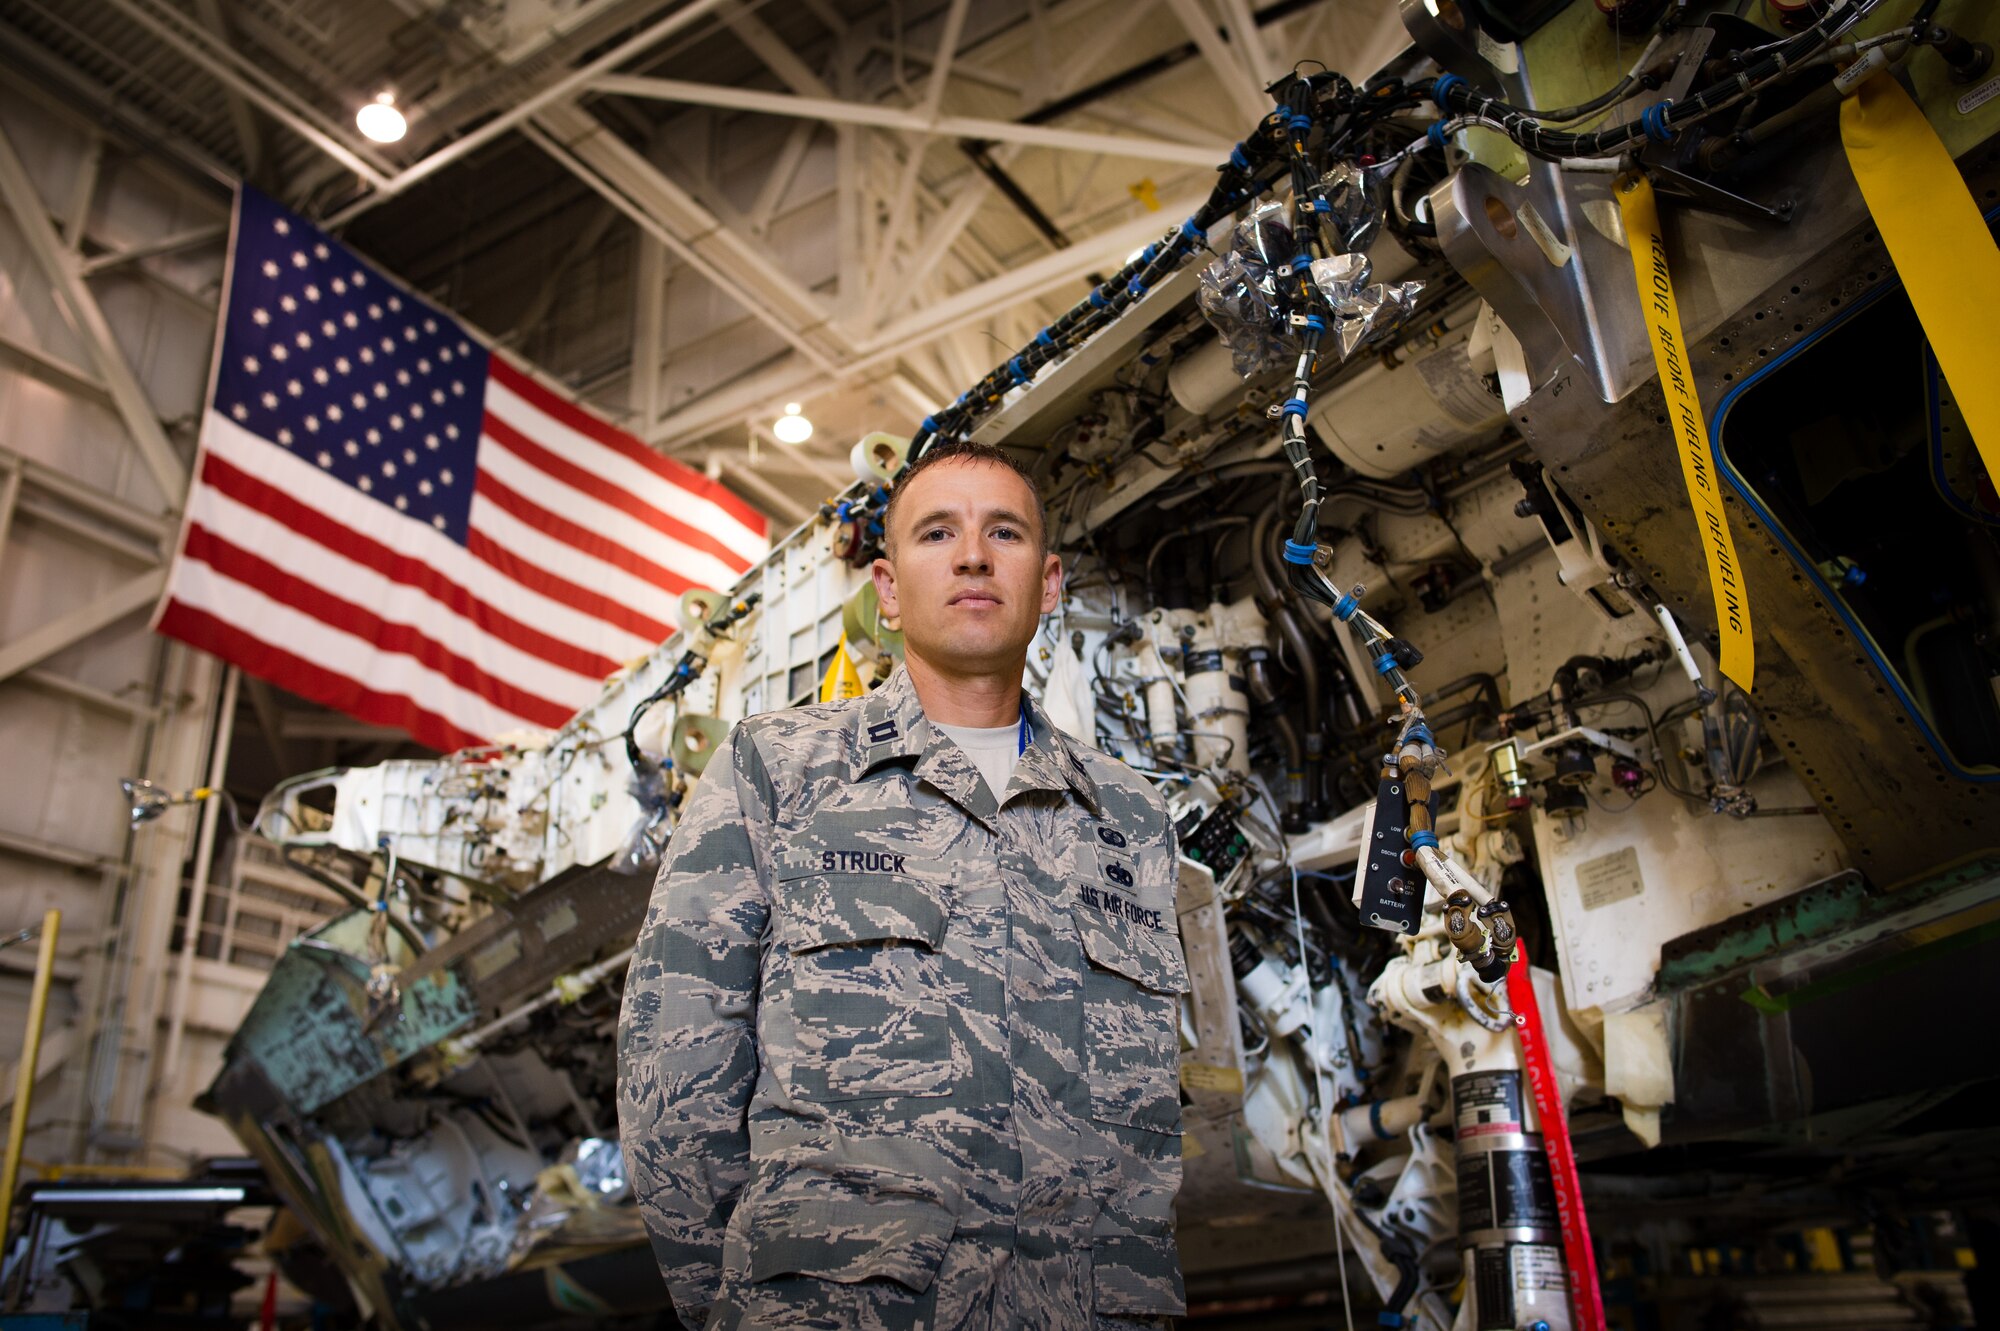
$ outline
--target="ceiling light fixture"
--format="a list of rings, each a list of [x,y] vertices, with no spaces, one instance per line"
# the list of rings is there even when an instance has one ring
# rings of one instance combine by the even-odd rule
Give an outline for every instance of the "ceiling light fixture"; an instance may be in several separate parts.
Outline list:
[[[786,404],[783,415],[772,425],[772,432],[780,442],[791,445],[802,444],[811,437],[813,430],[811,422],[801,414],[801,404],[795,402]]]
[[[394,93],[383,90],[374,100],[361,108],[356,115],[357,126],[368,139],[380,143],[393,143],[403,139],[407,129],[406,119],[394,104]]]

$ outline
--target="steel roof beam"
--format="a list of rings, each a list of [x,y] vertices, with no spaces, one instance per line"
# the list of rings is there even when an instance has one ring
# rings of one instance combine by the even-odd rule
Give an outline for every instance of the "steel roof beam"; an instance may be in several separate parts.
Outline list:
[[[589,82],[594,91],[692,105],[700,105],[879,128],[931,137],[968,138],[1054,149],[1211,167],[1226,157],[1232,145],[1226,141],[1180,142],[962,116],[926,116],[921,110],[645,76],[600,75]]]

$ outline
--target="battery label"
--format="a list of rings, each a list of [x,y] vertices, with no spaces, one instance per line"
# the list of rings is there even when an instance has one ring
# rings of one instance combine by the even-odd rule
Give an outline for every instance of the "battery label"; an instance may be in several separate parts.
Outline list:
[[[1459,1230],[1461,1234],[1490,1229],[1554,1228],[1558,1221],[1548,1163],[1542,1150],[1518,1151],[1460,1152],[1457,1163]]]
[[[1517,1289],[1548,1291],[1562,1291],[1567,1289],[1560,1248],[1552,1245],[1532,1244],[1509,1245],[1515,1285]]]
[[[1473,1277],[1475,1313],[1473,1324],[1477,1331],[1515,1331],[1514,1288],[1507,1247],[1478,1249],[1475,1254]]]
[[[1503,1070],[1462,1074],[1453,1078],[1452,1086],[1457,1132],[1460,1138],[1503,1133],[1515,1135],[1524,1131],[1522,1119],[1522,1080],[1519,1071]]]

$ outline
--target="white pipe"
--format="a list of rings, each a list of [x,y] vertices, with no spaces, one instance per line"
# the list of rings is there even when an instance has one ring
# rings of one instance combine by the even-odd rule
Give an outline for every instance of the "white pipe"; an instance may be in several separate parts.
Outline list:
[[[1417,860],[1431,886],[1444,898],[1448,898],[1453,891],[1462,889],[1468,893],[1478,905],[1492,901],[1492,895],[1479,881],[1436,847],[1424,847],[1416,851]]]
[[[191,990],[193,964],[198,950],[208,877],[212,866],[214,844],[223,800],[227,798],[223,788],[242,672],[232,664],[226,668],[218,708],[218,716],[206,787],[215,792],[204,801],[193,864],[187,915],[169,1012],[169,1026],[163,1056],[153,1083],[156,1089],[178,1068]]]

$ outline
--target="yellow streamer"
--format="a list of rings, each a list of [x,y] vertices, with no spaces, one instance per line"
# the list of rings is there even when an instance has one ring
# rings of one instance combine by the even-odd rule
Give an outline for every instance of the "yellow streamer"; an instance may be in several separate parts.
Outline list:
[[[1669,271],[1656,200],[1650,182],[1640,174],[1621,178],[1616,191],[1669,419],[1677,440],[1683,477],[1702,541],[1721,640],[1720,670],[1746,692],[1753,686],[1754,650],[1749,602],[1726,518],[1704,417],[1689,368],[1685,339]]]
[[[1847,157],[1870,212],[1935,353],[1990,477],[2000,486],[2000,375],[1995,375],[1994,313],[2000,309],[2000,250],[1950,154],[1919,107],[1891,75],[1876,72],[1842,103],[1841,130]]]
[[[865,692],[853,661],[849,653],[847,636],[844,632],[839,641],[834,659],[830,664],[820,687],[818,699],[821,703],[861,696]]]

